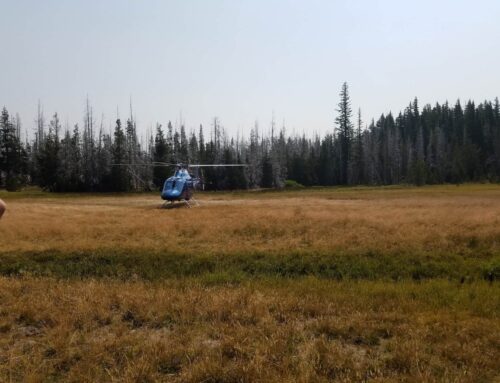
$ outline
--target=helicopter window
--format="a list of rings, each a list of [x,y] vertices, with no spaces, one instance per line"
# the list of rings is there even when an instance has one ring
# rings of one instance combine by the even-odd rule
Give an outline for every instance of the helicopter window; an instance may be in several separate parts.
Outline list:
[[[176,191],[181,192],[182,192],[184,187],[185,181],[183,180],[177,180],[174,185],[173,187]]]

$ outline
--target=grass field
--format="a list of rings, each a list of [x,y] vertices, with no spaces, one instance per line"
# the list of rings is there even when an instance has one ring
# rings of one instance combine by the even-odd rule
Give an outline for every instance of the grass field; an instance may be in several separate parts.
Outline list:
[[[488,382],[500,379],[500,219],[500,185],[463,185],[459,186],[313,189],[277,192],[198,193],[200,207],[163,209],[157,194],[113,195],[56,195],[33,191],[0,194],[9,207],[0,225],[0,381],[252,382],[257,381],[409,381]]]

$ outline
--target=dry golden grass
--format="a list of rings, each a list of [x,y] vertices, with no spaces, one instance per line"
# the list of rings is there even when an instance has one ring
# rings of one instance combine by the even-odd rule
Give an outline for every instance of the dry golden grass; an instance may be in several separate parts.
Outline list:
[[[98,381],[141,382],[165,381],[178,382],[255,382],[264,381],[287,382],[367,381],[380,382],[487,382],[499,377],[500,341],[500,286],[479,282],[466,286],[444,281],[386,283],[374,282],[332,282],[310,279],[253,282],[238,286],[204,287],[196,282],[130,283],[106,280],[68,281],[26,278],[22,279],[0,278],[0,381],[46,382],[57,381],[93,382]]]
[[[201,206],[197,208],[159,209],[161,203],[157,195],[107,196],[57,196],[44,194],[35,196],[2,194],[8,205],[8,210],[0,225],[0,252],[12,252],[52,250],[65,251],[82,251],[99,249],[150,250],[180,253],[226,254],[258,251],[279,253],[290,250],[341,251],[356,252],[370,250],[395,253],[404,252],[435,252],[460,253],[472,251],[477,254],[496,252],[500,249],[500,185],[468,185],[419,188],[372,189],[368,188],[348,189],[326,189],[279,193],[215,193],[199,195]]]
[[[415,382],[489,382],[500,378],[500,284],[496,281],[500,268],[500,185],[466,185],[417,188],[365,188],[315,189],[282,192],[200,193],[200,208],[158,209],[161,203],[157,195],[53,195],[32,191],[15,194],[0,193],[9,206],[0,226],[0,381],[230,382],[323,382],[332,381]],[[281,277],[313,275],[337,280]],[[479,275],[477,265],[490,267],[490,272]],[[404,259],[387,267],[383,265],[393,259]],[[173,269],[172,273],[162,273],[161,267]]]

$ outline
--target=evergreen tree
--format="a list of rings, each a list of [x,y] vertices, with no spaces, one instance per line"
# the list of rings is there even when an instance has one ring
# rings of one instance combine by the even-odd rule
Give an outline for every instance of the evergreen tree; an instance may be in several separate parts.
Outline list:
[[[360,184],[364,182],[364,166],[362,132],[362,126],[361,109],[358,109],[357,127],[355,136],[353,140],[353,149],[351,161],[350,172],[350,184]]]
[[[94,191],[97,186],[98,180],[96,176],[96,163],[95,159],[96,155],[95,145],[94,128],[95,123],[92,108],[89,100],[87,97],[84,116],[84,122],[82,140],[82,163],[81,167],[85,188],[88,191]]]
[[[265,188],[269,188],[273,187],[273,169],[271,160],[268,154],[266,153],[263,158],[262,163],[262,177],[261,186]]]
[[[38,177],[40,186],[45,189],[51,191],[60,191],[62,188],[59,182],[60,180],[58,176],[61,168],[59,152],[60,150],[59,134],[60,126],[57,112],[53,117],[49,124],[49,128],[48,133],[45,137],[38,152],[39,175]]]
[[[135,191],[139,190],[143,186],[140,175],[140,167],[137,165],[141,165],[138,141],[136,129],[136,125],[131,113],[131,117],[127,120],[125,132],[126,150],[127,153],[125,162],[129,164],[128,170],[130,175],[130,188]]]
[[[204,138],[203,127],[200,123],[198,140],[199,150],[199,155],[198,155],[200,163],[205,163],[206,159],[205,154],[205,143]]]
[[[340,151],[339,155],[340,163],[340,184],[347,184],[348,180],[348,171],[351,155],[351,151],[353,132],[353,128],[351,120],[352,113],[347,83],[345,82],[342,86],[340,94],[341,99],[338,105],[338,110],[337,108],[338,115],[336,119],[337,129],[337,137],[339,141],[339,145]]]
[[[153,162],[159,162],[168,163],[169,159],[169,152],[167,142],[160,124],[157,124],[155,138],[154,143]],[[169,168],[165,166],[154,166],[153,171],[153,182],[156,187],[161,189],[165,180],[169,177]]]
[[[120,165],[126,163],[128,157],[126,137],[121,125],[120,119],[117,119],[114,134],[114,140],[112,148],[113,165],[111,175],[112,183],[114,187],[114,191],[130,191],[130,178],[126,166]]]
[[[173,156],[175,160],[176,161],[173,162],[178,163],[182,162],[181,157],[181,150],[180,135],[178,131],[176,129],[173,136]]]
[[[188,163],[189,161],[189,157],[188,140],[186,134],[184,125],[181,125],[180,132],[179,152],[179,156],[180,162],[184,163]]]
[[[11,121],[7,109],[4,107],[1,113],[0,120],[0,186],[4,185],[9,190],[16,190],[24,183],[23,176],[27,169],[27,155],[20,141],[19,133],[20,125],[16,130],[16,125]]]
[[[113,161],[112,154],[112,142],[111,138],[109,134],[105,134],[101,124],[99,135],[99,139],[97,147],[97,151],[96,155],[97,161],[97,169],[96,169],[98,181],[98,186],[97,190],[104,191],[111,191],[113,188],[111,176],[112,166]]]
[[[189,159],[189,163],[196,163],[200,162],[199,154],[200,150],[199,146],[198,145],[198,141],[195,132],[191,132],[191,135],[189,141],[188,155]]]
[[[61,140],[59,154],[59,165],[57,179],[58,186],[57,188],[59,191],[74,192],[87,190],[86,189],[81,169],[82,160],[81,153],[81,141],[77,123],[74,127],[72,136],[67,129],[64,136],[65,137]]]

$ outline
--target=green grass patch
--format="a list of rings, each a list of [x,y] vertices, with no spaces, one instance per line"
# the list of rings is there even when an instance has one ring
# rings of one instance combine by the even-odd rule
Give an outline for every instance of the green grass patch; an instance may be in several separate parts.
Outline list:
[[[54,251],[0,254],[0,275],[16,276],[21,275],[49,276],[61,278],[110,278],[127,279],[133,277],[150,280],[193,277],[205,280],[207,284],[236,283],[245,279],[264,278],[296,278],[309,276],[326,279],[339,280],[412,280],[417,281],[438,278],[442,278],[464,282],[482,279],[492,281],[500,279],[500,255],[478,258],[453,254],[384,254],[371,251],[360,254],[338,253],[310,253],[292,252],[284,254],[261,253],[257,252],[225,255],[202,255],[150,252],[98,250],[86,252],[63,253]]]

